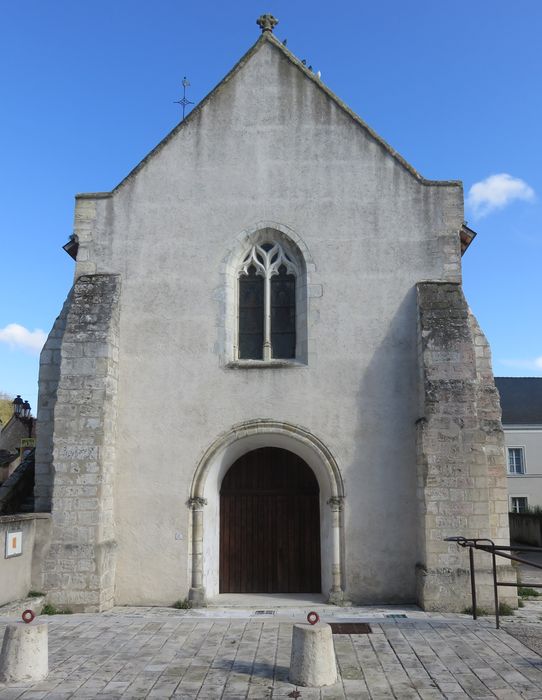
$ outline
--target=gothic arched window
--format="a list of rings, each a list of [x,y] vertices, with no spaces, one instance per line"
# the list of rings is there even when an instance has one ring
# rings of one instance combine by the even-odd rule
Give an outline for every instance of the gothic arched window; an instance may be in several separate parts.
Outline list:
[[[238,358],[259,360],[284,359],[294,359],[296,355],[296,283],[299,271],[295,262],[278,242],[268,242],[253,245],[241,264],[238,274]]]

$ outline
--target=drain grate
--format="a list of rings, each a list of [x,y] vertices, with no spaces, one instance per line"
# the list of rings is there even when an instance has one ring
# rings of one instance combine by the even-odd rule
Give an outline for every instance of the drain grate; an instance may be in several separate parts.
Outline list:
[[[407,615],[405,614],[386,614],[385,617],[393,619],[402,618],[402,619],[407,618]]]
[[[275,614],[275,610],[256,610],[254,613],[254,615],[273,615]]]
[[[372,633],[371,627],[366,623],[330,623],[332,634],[368,634]]]

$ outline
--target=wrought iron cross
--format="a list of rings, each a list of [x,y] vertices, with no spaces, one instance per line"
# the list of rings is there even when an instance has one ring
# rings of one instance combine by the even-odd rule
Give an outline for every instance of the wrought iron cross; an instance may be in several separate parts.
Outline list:
[[[184,121],[186,107],[189,105],[194,104],[193,102],[187,99],[186,94],[186,87],[190,87],[190,83],[186,76],[184,76],[182,81],[183,91],[183,96],[181,100],[175,101],[176,104],[180,104],[182,106],[183,116]]]

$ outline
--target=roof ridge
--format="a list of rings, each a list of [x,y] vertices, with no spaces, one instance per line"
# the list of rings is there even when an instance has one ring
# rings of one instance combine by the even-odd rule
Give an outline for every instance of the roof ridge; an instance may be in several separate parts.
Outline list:
[[[541,380],[542,382],[542,377],[540,376],[533,376],[529,375],[523,376],[506,376],[498,375],[500,376],[495,375],[494,378],[497,379],[511,379],[515,380],[528,379],[534,379]]]

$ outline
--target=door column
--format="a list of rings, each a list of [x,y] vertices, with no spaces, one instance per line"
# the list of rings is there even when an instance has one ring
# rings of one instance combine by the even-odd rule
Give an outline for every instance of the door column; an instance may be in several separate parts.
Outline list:
[[[191,587],[189,591],[189,600],[193,603],[194,607],[205,607],[205,590],[203,586],[203,509],[207,502],[206,498],[198,497],[189,498],[188,504],[191,510],[192,516],[192,566]]]
[[[327,502],[331,510],[332,516],[331,524],[332,530],[332,586],[329,595],[329,603],[337,605],[346,605],[349,603],[345,599],[345,594],[342,585],[342,581],[343,575],[341,563],[341,542],[342,514],[344,503],[344,498],[340,496],[335,496],[330,498]]]

